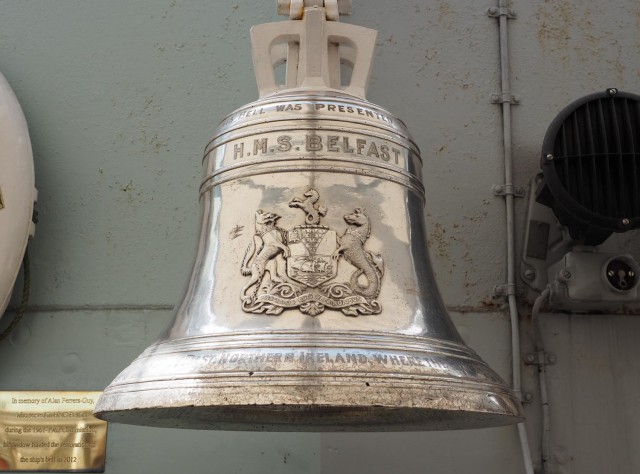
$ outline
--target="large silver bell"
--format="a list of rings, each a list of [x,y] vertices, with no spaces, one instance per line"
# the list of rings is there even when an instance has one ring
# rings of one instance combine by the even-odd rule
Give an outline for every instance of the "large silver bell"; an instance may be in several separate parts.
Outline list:
[[[313,431],[425,430],[460,429],[505,425],[521,421],[520,406],[512,391],[460,338],[441,301],[431,271],[426,244],[421,157],[404,124],[396,116],[364,99],[375,41],[375,31],[330,20],[337,14],[330,8],[316,6],[299,10],[299,19],[253,27],[254,61],[261,99],[237,110],[223,120],[205,151],[201,201],[202,216],[198,250],[191,280],[172,324],[160,340],[148,348],[106,388],[96,407],[96,416],[112,422],[197,429]],[[286,85],[275,84],[273,66],[287,60]],[[352,64],[351,82],[344,87],[340,82],[340,60]]]

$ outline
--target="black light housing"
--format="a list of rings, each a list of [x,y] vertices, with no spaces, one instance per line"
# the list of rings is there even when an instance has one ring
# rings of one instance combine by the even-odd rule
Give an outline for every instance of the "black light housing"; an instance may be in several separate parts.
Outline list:
[[[552,208],[560,223],[568,228],[571,238],[586,245],[599,245],[614,232],[623,232],[640,227],[640,96],[609,88],[604,92],[588,95],[575,101],[560,112],[550,125],[544,139],[541,156],[542,180],[536,192],[537,201]]]

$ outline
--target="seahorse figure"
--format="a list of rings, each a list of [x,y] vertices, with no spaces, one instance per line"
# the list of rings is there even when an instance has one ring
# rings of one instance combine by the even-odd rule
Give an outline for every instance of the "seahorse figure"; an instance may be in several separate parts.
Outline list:
[[[289,202],[289,207],[298,207],[306,213],[305,221],[307,225],[319,225],[321,217],[325,216],[327,212],[327,208],[323,206],[315,206],[319,199],[319,193],[315,189],[311,188],[303,194],[308,199],[303,199],[296,197]]]
[[[271,267],[270,274],[273,281],[289,280],[285,277],[285,269],[284,260],[278,254],[282,253],[285,258],[289,256],[289,250],[285,243],[284,231],[276,226],[276,221],[282,217],[277,214],[258,210],[255,215],[255,228],[256,232],[252,241],[246,251],[242,262],[241,273],[246,276],[251,275],[249,282],[243,288],[241,294],[242,299],[246,301],[252,301],[256,296],[268,264],[275,259],[274,264],[275,268]],[[248,295],[248,290],[255,285],[252,292]]]
[[[339,246],[333,255],[334,260],[338,258],[340,254],[357,269],[352,275],[350,281],[351,286],[354,292],[366,298],[371,299],[376,298],[380,291],[380,280],[383,273],[383,261],[381,255],[377,254],[372,254],[364,249],[364,245],[370,234],[370,223],[364,208],[357,208],[354,212],[343,217],[346,222],[350,225],[345,232],[339,239]],[[363,274],[367,281],[367,285],[363,287],[357,279]]]

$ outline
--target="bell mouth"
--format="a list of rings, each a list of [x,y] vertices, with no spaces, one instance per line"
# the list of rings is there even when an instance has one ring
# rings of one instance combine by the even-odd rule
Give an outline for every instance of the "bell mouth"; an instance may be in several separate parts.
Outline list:
[[[325,333],[305,343],[288,330],[279,333],[243,335],[212,335],[162,341],[150,347],[115,379],[99,399],[94,415],[104,420],[128,424],[174,428],[261,431],[416,431],[466,429],[508,425],[522,421],[521,407],[511,389],[470,349],[463,344],[416,336],[357,333]]]
[[[511,414],[505,414],[422,408],[403,408],[372,406],[351,407],[347,406],[300,405],[258,405],[244,406],[234,405],[222,407],[206,407],[188,406],[172,408],[165,407],[125,410],[97,413],[96,416],[107,421],[135,425],[171,428],[236,431],[302,432],[379,432],[461,430],[482,427],[499,427],[523,421],[522,417]]]

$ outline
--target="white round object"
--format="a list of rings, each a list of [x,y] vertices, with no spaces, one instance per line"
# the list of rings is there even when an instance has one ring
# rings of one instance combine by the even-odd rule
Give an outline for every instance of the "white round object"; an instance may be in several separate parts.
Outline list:
[[[0,73],[0,318],[4,312],[9,301],[21,264],[29,237],[33,235],[35,228],[32,218],[37,193],[34,184],[34,171],[32,150],[26,120],[16,97],[4,76]]]

